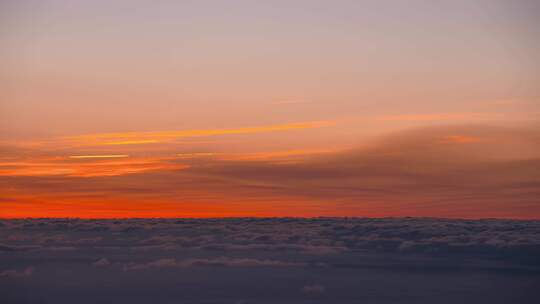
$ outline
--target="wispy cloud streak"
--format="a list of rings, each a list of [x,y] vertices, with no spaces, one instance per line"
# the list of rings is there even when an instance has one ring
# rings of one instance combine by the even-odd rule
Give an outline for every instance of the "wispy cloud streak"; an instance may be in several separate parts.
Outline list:
[[[139,144],[144,144],[161,142],[184,138],[194,137],[217,136],[229,135],[250,134],[287,131],[291,130],[312,129],[331,126],[336,123],[332,121],[314,121],[310,122],[294,123],[287,124],[229,129],[206,129],[196,130],[174,131],[142,132],[109,133],[72,136],[63,138],[68,142],[83,145],[116,145]]]

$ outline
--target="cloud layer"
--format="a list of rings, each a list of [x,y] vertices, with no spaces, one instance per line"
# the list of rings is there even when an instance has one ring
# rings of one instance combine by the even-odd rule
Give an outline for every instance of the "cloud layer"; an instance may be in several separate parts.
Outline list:
[[[422,128],[387,136],[362,147],[343,151],[336,150],[269,153],[242,154],[198,153],[178,153],[172,156],[132,157],[117,159],[63,159],[5,163],[0,169],[0,187],[5,190],[0,202],[3,206],[0,216],[81,216],[86,217],[205,216],[315,216],[319,215],[336,216],[356,215],[386,216],[493,217],[540,218],[540,137],[538,130],[495,127],[461,126]]]
[[[151,299],[155,303],[185,302],[192,303],[349,303],[363,302],[395,303],[395,298],[403,299],[414,294],[416,303],[431,303],[436,302],[451,303],[459,299],[467,303],[487,301],[491,303],[536,303],[538,299],[536,288],[540,269],[540,222],[508,220],[461,220],[418,218],[232,218],[228,219],[127,219],[123,220],[37,219],[1,220],[0,229],[0,303],[72,303],[76,300],[83,303],[93,303],[114,298],[117,303],[143,303]]]

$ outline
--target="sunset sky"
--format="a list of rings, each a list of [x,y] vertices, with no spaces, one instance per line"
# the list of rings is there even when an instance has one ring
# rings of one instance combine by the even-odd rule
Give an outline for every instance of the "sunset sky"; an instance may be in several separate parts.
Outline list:
[[[540,218],[540,2],[532,0],[446,1],[275,1],[3,0],[0,6],[0,217],[98,217],[363,216],[414,216],[480,218]]]

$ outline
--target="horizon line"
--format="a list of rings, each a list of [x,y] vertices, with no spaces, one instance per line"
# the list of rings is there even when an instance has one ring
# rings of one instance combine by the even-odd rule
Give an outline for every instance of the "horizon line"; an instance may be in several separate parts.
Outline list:
[[[37,220],[112,220],[190,220],[213,220],[248,219],[328,219],[425,219],[448,220],[472,220],[476,221],[489,220],[500,220],[523,221],[540,221],[540,218],[522,218],[500,217],[472,217],[468,218],[464,217],[448,217],[426,216],[382,216],[378,217],[360,216],[290,216],[225,216],[223,217],[0,217],[0,220]]]

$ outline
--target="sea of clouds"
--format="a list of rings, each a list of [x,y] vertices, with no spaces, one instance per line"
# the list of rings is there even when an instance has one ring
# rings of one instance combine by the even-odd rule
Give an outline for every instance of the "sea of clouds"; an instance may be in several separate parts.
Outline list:
[[[356,218],[320,218],[312,219],[278,218],[268,219],[238,218],[234,219],[131,219],[119,220],[25,219],[0,221],[0,303],[535,303],[540,300],[540,221],[486,220],[460,220],[417,218],[392,218],[378,219]]]

